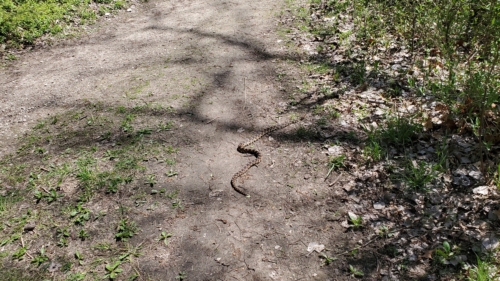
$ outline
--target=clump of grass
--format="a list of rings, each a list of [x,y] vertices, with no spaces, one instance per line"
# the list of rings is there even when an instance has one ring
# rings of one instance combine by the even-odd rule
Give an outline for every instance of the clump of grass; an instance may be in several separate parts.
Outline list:
[[[96,11],[92,9],[90,4],[93,2],[98,5],[97,11],[105,9],[124,9],[126,1],[117,1],[113,4],[111,0],[52,0],[42,1],[20,0],[3,0],[0,8],[0,44],[5,44],[9,47],[20,47],[31,44],[37,39],[47,34],[57,34],[62,32],[68,27],[77,23],[82,25],[94,22],[97,16]]]

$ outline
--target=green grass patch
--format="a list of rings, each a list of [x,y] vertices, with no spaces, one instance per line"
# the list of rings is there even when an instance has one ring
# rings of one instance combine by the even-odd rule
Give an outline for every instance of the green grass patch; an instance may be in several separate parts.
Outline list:
[[[0,7],[0,44],[5,44],[9,47],[20,47],[34,43],[35,40],[47,34],[58,34],[69,28],[72,28],[83,25],[93,23],[101,10],[123,9],[126,5],[126,1],[98,0],[2,0]]]

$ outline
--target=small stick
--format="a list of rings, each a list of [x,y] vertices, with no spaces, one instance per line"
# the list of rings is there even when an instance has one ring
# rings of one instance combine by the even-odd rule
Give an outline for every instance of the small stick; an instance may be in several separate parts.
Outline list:
[[[246,107],[246,77],[244,77],[244,108],[243,108],[245,111]]]
[[[351,250],[343,252],[344,253],[335,254],[335,256],[340,256],[348,254],[355,250],[358,250],[366,246],[376,240],[379,237],[376,237],[366,243],[362,245],[355,247]]]
[[[206,122],[206,124],[209,124],[218,118],[219,117],[216,117]]]
[[[340,178],[343,174],[343,172],[341,172],[339,176],[331,183],[330,182],[329,187],[333,186]]]

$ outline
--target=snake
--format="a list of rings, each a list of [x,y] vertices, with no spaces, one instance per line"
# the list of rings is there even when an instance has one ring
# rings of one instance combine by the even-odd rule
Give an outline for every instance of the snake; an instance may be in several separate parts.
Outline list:
[[[231,180],[231,185],[235,191],[249,198],[249,194],[246,192],[245,188],[236,184],[237,179],[246,173],[251,167],[260,163],[262,159],[262,155],[257,149],[247,148],[261,138],[275,131],[280,130],[303,119],[302,117],[289,121],[283,124],[279,124],[274,126],[269,127],[251,139],[245,142],[238,145],[237,150],[239,153],[246,154],[251,154],[255,156],[255,159],[249,162],[249,163],[236,173],[233,176]]]

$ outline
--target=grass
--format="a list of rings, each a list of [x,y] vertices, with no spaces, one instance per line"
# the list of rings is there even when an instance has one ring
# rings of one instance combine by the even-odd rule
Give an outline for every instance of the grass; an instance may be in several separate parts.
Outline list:
[[[0,44],[5,44],[9,47],[21,47],[32,44],[39,38],[48,34],[53,35],[70,32],[67,30],[75,27],[93,23],[96,19],[98,15],[104,15],[103,11],[109,11],[119,9],[123,9],[126,5],[126,1],[90,0],[48,0],[42,1],[20,0],[4,0],[0,8]]]
[[[56,273],[58,280],[117,279],[133,277],[135,272],[123,264],[129,262],[132,257],[139,255],[139,249],[130,249],[127,243],[140,235],[141,228],[131,216],[135,209],[143,207],[141,202],[152,201],[150,205],[161,204],[172,205],[171,213],[181,211],[182,201],[178,190],[165,187],[161,188],[163,196],[154,197],[144,185],[144,178],[149,186],[160,186],[160,179],[176,176],[176,155],[179,149],[161,140],[169,130],[175,130],[174,123],[168,120],[151,120],[150,114],[170,114],[170,109],[142,108],[139,112],[133,107],[120,106],[108,108],[98,104],[89,104],[42,121],[20,139],[18,152],[0,159],[0,215],[0,248],[0,266],[12,262],[14,267],[22,266],[29,268],[28,273],[5,270],[1,280],[44,280],[48,278],[46,269],[56,257],[62,268]],[[153,157],[167,161],[158,161],[158,165],[168,165],[167,175],[159,175],[156,170],[151,170],[148,160]],[[128,194],[132,190],[139,195],[121,201],[117,209],[111,206],[119,194]],[[37,235],[35,241],[25,234],[24,227],[34,223]],[[163,241],[166,245],[171,233],[164,233]],[[27,206],[22,212],[18,212],[18,205]],[[52,245],[49,256],[47,245]],[[100,252],[97,257],[92,251]],[[40,149],[45,152],[41,157]],[[18,188],[4,189],[10,186]]]

